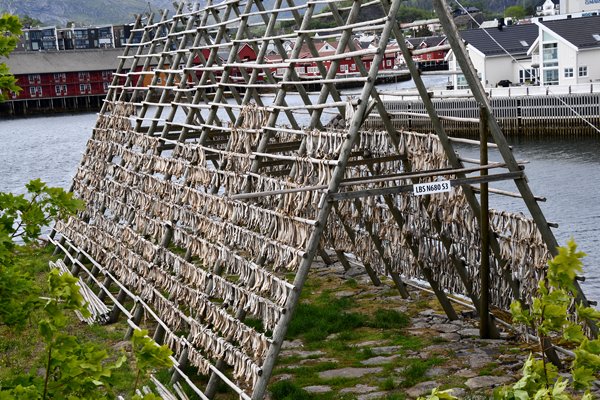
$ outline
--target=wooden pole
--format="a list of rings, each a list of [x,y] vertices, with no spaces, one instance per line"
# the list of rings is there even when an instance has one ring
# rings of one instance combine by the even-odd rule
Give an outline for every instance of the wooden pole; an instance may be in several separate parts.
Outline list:
[[[458,63],[473,93],[473,97],[481,104],[485,106],[489,117],[488,122],[491,134],[495,143],[499,145],[499,151],[510,170],[515,171],[520,169],[496,120],[491,113],[490,104],[481,82],[471,61],[467,54],[465,46],[459,35],[458,30],[444,0],[434,0],[433,4],[437,15],[447,35],[448,42],[451,44]],[[558,243],[526,180],[522,179],[515,179],[515,184],[524,200],[551,255],[555,257],[558,253]],[[574,281],[576,301],[585,306],[589,306],[589,302],[581,290],[578,282]],[[588,326],[594,337],[598,337],[599,327],[592,321],[587,321]],[[492,245],[497,246],[493,238],[491,238]],[[517,290],[516,298],[520,297]]]
[[[255,385],[252,395],[252,399],[260,399],[264,397],[268,382],[268,378],[270,377],[287,331],[288,326],[299,300],[301,290],[305,282],[314,256],[316,252],[332,207],[332,202],[325,200],[319,211],[316,225],[308,241],[305,256],[299,266],[294,283],[295,288],[290,294],[286,302],[286,313],[282,316],[273,333],[273,343],[269,350],[262,367],[263,374]],[[334,171],[329,185],[328,192],[337,192],[346,170],[347,161],[358,136],[368,104],[368,100],[376,79],[379,64],[383,59],[384,51],[390,36],[392,24],[387,24],[381,34],[380,43],[381,52],[375,55],[369,74],[369,79],[361,94],[361,101],[357,108],[349,128],[348,138],[342,147],[339,158],[339,162]],[[401,0],[393,0],[388,12],[389,18],[394,18],[400,6]],[[303,24],[308,23],[306,16],[312,13],[313,8],[310,2]]]
[[[481,210],[480,219],[481,241],[480,281],[481,290],[480,301],[480,337],[488,340],[491,336],[489,313],[490,267],[489,235],[490,231],[489,224],[489,204],[488,183],[483,181],[480,185],[480,202]],[[488,124],[486,111],[484,106],[480,104],[480,161],[481,165],[487,164],[488,160],[487,137],[487,129]],[[483,169],[479,172],[482,177],[487,176],[488,171]]]

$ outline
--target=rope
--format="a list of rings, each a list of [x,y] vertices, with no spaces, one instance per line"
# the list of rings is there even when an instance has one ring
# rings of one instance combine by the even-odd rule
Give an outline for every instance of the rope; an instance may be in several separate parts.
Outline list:
[[[499,46],[501,50],[505,52],[523,71],[528,70],[489,33],[486,29],[481,27],[481,24],[477,21],[473,17],[466,9],[458,0],[454,0],[457,4],[482,31],[497,45]],[[600,128],[597,127],[583,116],[577,112],[574,108],[561,99],[558,95],[551,91],[549,86],[545,86],[547,93],[554,97],[561,103],[569,109],[575,116],[579,118],[597,132],[600,133]]]

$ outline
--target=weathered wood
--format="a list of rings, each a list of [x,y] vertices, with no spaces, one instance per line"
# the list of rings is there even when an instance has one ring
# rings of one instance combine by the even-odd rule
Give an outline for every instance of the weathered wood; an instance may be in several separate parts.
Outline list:
[[[481,182],[480,187],[480,197],[481,213],[480,217],[481,239],[480,286],[481,290],[480,299],[480,337],[484,339],[492,338],[489,312],[490,300],[490,262],[489,239],[490,235],[489,208],[488,182]],[[480,106],[480,116],[481,120],[480,127],[480,160],[482,166],[488,163],[487,132],[488,127],[487,114],[484,106]],[[480,177],[486,177],[488,172],[489,171],[481,169]]]
[[[462,71],[473,92],[474,98],[481,104],[485,106],[490,130],[495,143],[499,145],[499,150],[510,171],[517,171],[519,167],[514,158],[500,127],[492,114],[490,105],[472,62],[466,55],[466,50],[455,24],[443,0],[434,0],[433,4],[437,15],[443,25],[447,27],[447,39],[452,46],[456,57]],[[554,235],[550,229],[547,221],[528,185],[525,180],[517,179],[515,183],[539,230],[550,253],[554,256],[558,254],[558,244]],[[578,283],[574,281],[576,291],[575,295],[578,302],[586,306],[589,304]],[[594,323],[589,321],[588,325],[594,336],[598,336],[598,326]]]
[[[353,199],[358,198],[411,192],[413,189],[413,184],[408,185],[394,186],[382,188],[334,193],[329,193],[328,198],[335,201]],[[452,187],[458,186],[462,186],[464,187],[472,184],[484,182],[491,182],[516,179],[522,178],[524,175],[522,171],[518,172],[512,172],[476,177],[452,179],[450,183]]]

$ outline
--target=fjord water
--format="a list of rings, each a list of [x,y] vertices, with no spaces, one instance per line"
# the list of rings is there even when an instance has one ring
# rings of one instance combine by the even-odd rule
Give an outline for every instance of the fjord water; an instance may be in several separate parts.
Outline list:
[[[510,139],[516,160],[530,161],[524,168],[534,195],[546,197],[547,201],[540,204],[548,220],[559,224],[560,228],[554,230],[560,244],[564,244],[570,237],[574,237],[580,248],[588,254],[585,260],[587,281],[582,285],[590,300],[600,300],[600,133],[598,137],[553,139]],[[81,158],[96,119],[96,114],[79,114],[73,115],[47,116],[4,120],[0,120],[0,191],[22,193],[24,184],[33,178],[39,178],[51,185],[68,188]],[[491,194],[490,201],[491,207],[528,214],[521,200]],[[458,150],[466,157],[478,158],[478,149],[472,146],[461,146]],[[490,184],[495,188],[516,191],[512,182]],[[490,160],[499,160],[497,152],[490,150]]]

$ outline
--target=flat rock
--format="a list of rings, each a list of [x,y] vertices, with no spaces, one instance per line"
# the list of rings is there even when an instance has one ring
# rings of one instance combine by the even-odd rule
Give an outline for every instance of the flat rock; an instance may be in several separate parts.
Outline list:
[[[371,347],[376,346],[381,344],[381,341],[367,341],[363,342],[357,343],[352,346],[356,347]]]
[[[371,358],[361,361],[361,364],[366,365],[377,365],[386,364],[395,360],[398,356],[399,355],[392,355],[390,356],[379,356]]]
[[[511,379],[510,377],[502,376],[479,376],[468,379],[465,384],[469,389],[474,390],[486,388],[491,388],[508,383]]]
[[[358,378],[367,375],[381,372],[384,369],[380,367],[364,368],[355,368],[350,367],[346,368],[323,371],[319,373],[319,378],[323,379],[342,378]]]
[[[355,398],[358,400],[372,400],[385,398],[388,394],[387,392],[375,392],[373,393],[369,393],[360,395]]]
[[[356,385],[352,387],[346,388],[340,390],[340,393],[347,393],[360,394],[369,393],[377,390],[378,388],[377,387],[373,387],[366,385],[360,384]]]
[[[408,329],[412,331],[417,330],[426,329],[430,327],[430,323],[428,322],[417,322],[410,325],[412,326]]]
[[[387,355],[392,354],[398,352],[401,348],[401,346],[384,346],[380,347],[375,347],[371,348],[372,353],[376,355]]]
[[[283,351],[281,353],[281,357],[291,357],[296,356],[302,358],[317,357],[325,354],[326,353],[320,350],[311,351],[295,350],[291,349],[293,350],[289,350]]]
[[[448,375],[449,371],[448,369],[439,367],[435,367],[430,369],[425,372],[425,376],[429,378],[433,378],[445,375]]]
[[[406,390],[406,394],[411,397],[414,398],[428,394],[432,391],[431,390],[439,386],[439,384],[435,381],[425,381],[427,382],[422,382]]]
[[[477,373],[469,369],[463,369],[458,371],[454,374],[460,377],[467,378],[472,378],[478,375],[477,374]]]
[[[460,399],[465,397],[466,393],[466,390],[463,388],[452,388],[447,390],[451,391],[450,392],[450,394]]]
[[[491,358],[485,354],[481,353],[477,353],[469,357],[469,366],[474,369],[480,369],[484,367],[488,364],[494,361]]]
[[[337,298],[343,298],[352,297],[356,295],[358,293],[351,291],[337,291],[339,292],[335,292],[334,295]]]
[[[302,388],[309,393],[314,393],[314,394],[331,392],[332,390],[333,389],[329,386],[323,385],[317,385],[313,386],[309,386]]]
[[[453,342],[459,341],[461,339],[461,335],[457,333],[442,333],[441,332],[440,337],[448,341]]]
[[[464,337],[476,337],[480,335],[479,329],[473,328],[466,328],[468,329],[463,329],[458,331],[459,334]]]
[[[295,349],[303,347],[303,342],[299,339],[295,339],[297,340],[289,341],[283,341],[282,346],[282,350],[289,349]]]
[[[327,363],[327,362],[332,363],[337,363],[338,361],[337,359],[333,358],[311,358],[307,359],[301,360],[298,363],[302,365],[314,363],[314,364]]]
[[[435,324],[431,326],[431,328],[440,332],[447,333],[453,333],[458,331],[462,328],[461,327],[453,324]]]
[[[293,379],[293,375],[291,374],[281,374],[273,377],[273,381],[277,382],[282,381],[290,380]]]

